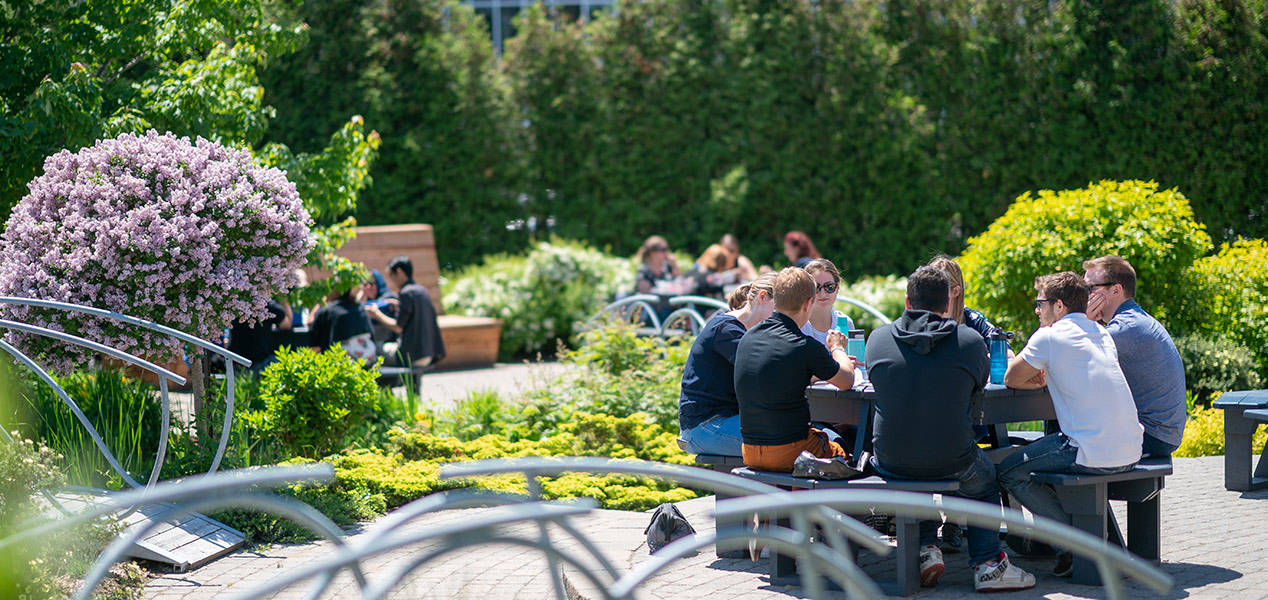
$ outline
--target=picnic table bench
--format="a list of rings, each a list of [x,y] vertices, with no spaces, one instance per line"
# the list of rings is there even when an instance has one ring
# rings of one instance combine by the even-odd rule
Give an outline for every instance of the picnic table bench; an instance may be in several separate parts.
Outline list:
[[[1260,424],[1268,424],[1268,390],[1226,392],[1213,403],[1212,407],[1224,410],[1225,462],[1225,488],[1231,491],[1252,491],[1268,487],[1268,444],[1262,449],[1259,461],[1252,474],[1253,449],[1251,445],[1252,438]]]

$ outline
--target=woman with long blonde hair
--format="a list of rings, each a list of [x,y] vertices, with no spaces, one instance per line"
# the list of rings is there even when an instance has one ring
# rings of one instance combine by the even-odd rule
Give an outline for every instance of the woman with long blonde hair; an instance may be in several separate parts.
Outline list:
[[[742,444],[739,420],[739,409],[734,386],[734,363],[739,340],[747,330],[771,315],[774,309],[774,286],[776,275],[770,272],[733,290],[728,299],[729,311],[716,313],[698,334],[689,352],[682,377],[679,408],[680,436],[686,443],[688,451],[695,454],[741,456]]]
[[[960,267],[956,261],[947,255],[937,255],[927,265],[947,273],[951,280],[951,286],[949,293],[948,313],[944,317],[955,319],[958,323],[967,325],[979,333],[989,343],[990,335],[1001,330],[986,319],[982,313],[965,306],[964,293],[965,289],[963,276]]]

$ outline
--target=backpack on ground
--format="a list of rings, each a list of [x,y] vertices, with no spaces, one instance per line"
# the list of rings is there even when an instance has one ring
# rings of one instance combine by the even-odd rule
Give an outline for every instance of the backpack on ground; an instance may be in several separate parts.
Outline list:
[[[651,552],[654,553],[675,540],[696,533],[694,529],[673,503],[663,503],[656,508],[651,517],[651,521],[645,530],[646,540]]]

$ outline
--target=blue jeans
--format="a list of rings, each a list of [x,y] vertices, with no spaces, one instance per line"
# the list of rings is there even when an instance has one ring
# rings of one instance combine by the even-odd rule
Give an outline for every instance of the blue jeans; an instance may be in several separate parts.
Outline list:
[[[1176,445],[1164,442],[1146,432],[1143,434],[1142,455],[1156,457],[1169,457],[1178,449],[1178,445]]]
[[[969,467],[953,478],[960,481],[960,489],[956,496],[983,502],[1000,508],[1000,496],[996,478],[995,466],[978,447],[974,460]],[[975,566],[989,560],[997,559],[1000,551],[999,531],[998,526],[991,529],[970,526],[966,533],[970,556],[970,565]],[[937,531],[940,521],[919,521],[919,546],[937,545]],[[902,477],[894,477],[882,470],[873,459],[872,465],[882,476],[902,479]]]
[[[1031,472],[1079,473],[1104,474],[1120,472],[1133,468],[1135,463],[1117,467],[1100,468],[1088,467],[1075,464],[1078,448],[1070,443],[1069,438],[1062,433],[1053,433],[1039,439],[1004,459],[997,468],[1000,487],[1013,496],[1035,515],[1046,517],[1067,525],[1071,524],[1071,515],[1062,508],[1055,490],[1051,485],[1031,481]]]
[[[732,456],[742,456],[742,441],[740,427],[740,418],[738,414],[726,417],[722,416],[715,416],[690,429],[681,431],[680,436],[687,444],[688,452],[695,454],[706,454]]]

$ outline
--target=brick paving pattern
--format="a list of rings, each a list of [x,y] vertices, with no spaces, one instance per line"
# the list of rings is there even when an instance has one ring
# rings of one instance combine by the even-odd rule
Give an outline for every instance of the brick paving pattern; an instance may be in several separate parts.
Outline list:
[[[1175,588],[1166,598],[1268,598],[1268,568],[1263,567],[1268,544],[1268,491],[1244,493],[1224,491],[1222,456],[1178,460],[1163,493],[1162,569],[1175,577]],[[546,561],[535,549],[505,544],[491,544],[449,552],[417,569],[393,590],[393,598],[545,599],[554,597]],[[639,598],[707,600],[802,598],[801,589],[770,586],[767,558],[757,562],[717,558],[709,551],[679,561],[642,587]],[[327,555],[331,545],[325,542],[282,546],[232,555],[189,573],[162,576],[147,584],[146,599],[211,598],[247,590],[287,570]],[[648,559],[643,533],[649,514],[617,511],[596,511],[574,521],[622,572]],[[1036,574],[1039,584],[1034,590],[1003,595],[1007,598],[1103,598],[1102,588],[1083,586],[1050,575],[1053,560],[1016,559],[1018,565]],[[948,568],[938,588],[922,590],[915,598],[974,598],[966,553],[947,555]],[[367,560],[363,568],[371,582],[403,567],[438,546],[423,544]],[[679,504],[698,531],[711,531],[712,496]],[[577,598],[595,599],[601,597],[576,568],[565,568],[564,576]],[[412,528],[453,520],[478,518],[479,509],[437,512],[408,525]],[[865,552],[860,562],[867,573],[878,578],[892,578],[892,567]],[[342,573],[324,598],[357,597],[357,590],[351,577]],[[1158,598],[1152,590],[1127,582],[1129,598]],[[296,586],[272,597],[285,599],[304,597],[306,586]],[[510,533],[529,538],[537,526],[525,523],[508,529]],[[558,548],[580,554],[575,542],[559,541]],[[1115,502],[1120,525],[1125,523],[1125,507]]]

